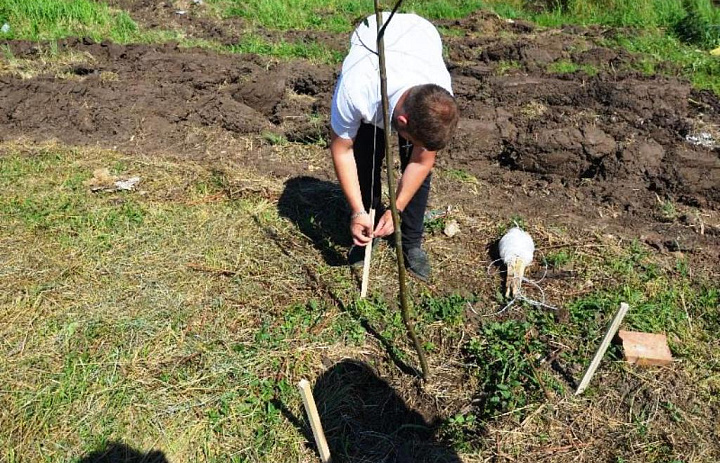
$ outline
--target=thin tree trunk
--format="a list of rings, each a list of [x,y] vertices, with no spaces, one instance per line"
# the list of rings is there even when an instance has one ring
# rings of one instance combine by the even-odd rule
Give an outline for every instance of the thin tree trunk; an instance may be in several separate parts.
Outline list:
[[[396,205],[395,177],[394,172],[394,163],[390,140],[391,131],[389,109],[389,102],[387,92],[387,82],[384,47],[384,33],[386,25],[381,26],[382,22],[382,16],[378,0],[374,0],[376,19],[378,34],[377,49],[378,53],[381,85],[382,107],[384,119],[385,152],[390,198],[390,204],[395,231],[394,235],[398,266],[399,292],[402,318],[420,361],[423,379],[427,380],[430,374],[423,348],[414,330],[414,323],[411,316],[407,298],[406,275],[402,245],[399,216]],[[403,1],[398,0],[389,18],[388,23]]]

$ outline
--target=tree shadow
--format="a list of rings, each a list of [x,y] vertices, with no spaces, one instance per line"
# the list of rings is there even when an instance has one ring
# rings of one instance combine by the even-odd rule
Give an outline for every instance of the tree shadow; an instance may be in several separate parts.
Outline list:
[[[94,451],[81,459],[77,463],[169,463],[162,451],[152,451],[145,453],[136,450],[127,445],[120,442],[110,442],[101,449]]]
[[[365,331],[376,339],[381,344],[392,361],[404,374],[420,378],[422,375],[421,371],[403,361],[398,354],[397,348],[393,345],[391,341],[384,336],[369,323],[368,319],[361,314],[356,304],[351,304],[346,307],[341,307],[341,310],[348,313],[357,321],[358,321]]]
[[[316,381],[313,392],[332,457],[333,463],[381,462],[396,463],[461,463],[459,457],[453,449],[437,440],[438,423],[429,423],[418,411],[411,409],[387,382],[379,377],[372,368],[363,362],[352,360],[343,360],[325,371]],[[305,418],[305,431],[309,427]]]
[[[352,244],[347,226],[348,209],[344,195],[338,184],[307,176],[301,176],[289,179],[285,183],[285,188],[278,202],[278,211],[280,215],[291,220],[322,254],[328,265],[333,266],[341,266],[347,263],[345,252],[336,248],[347,248]]]
[[[252,217],[259,229],[263,231],[268,238],[272,240],[275,244],[287,258],[294,260],[299,267],[303,269],[307,277],[307,280],[318,293],[332,301],[338,308],[341,312],[345,312],[352,316],[368,333],[379,341],[385,350],[388,356],[403,373],[414,376],[421,377],[420,371],[404,362],[399,356],[396,347],[376,329],[370,323],[360,312],[355,303],[346,304],[333,290],[328,283],[321,278],[309,264],[296,256],[290,249],[286,241],[274,230],[264,225],[258,217]]]

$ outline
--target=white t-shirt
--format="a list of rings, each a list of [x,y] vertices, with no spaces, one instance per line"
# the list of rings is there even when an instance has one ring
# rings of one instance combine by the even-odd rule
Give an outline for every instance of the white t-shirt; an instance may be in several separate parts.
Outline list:
[[[405,91],[416,85],[436,84],[452,93],[451,79],[443,61],[441,38],[434,26],[428,21],[414,14],[395,14],[385,31],[384,41],[389,109],[391,116],[398,101]],[[383,120],[379,68],[379,58],[376,52],[377,46],[376,42],[377,30],[374,14],[360,24],[351,37],[351,48],[343,63],[341,74],[336,85],[331,108],[331,125],[334,132],[339,136],[346,139],[354,139],[362,122],[371,123],[383,129]],[[387,21],[389,15],[386,11],[383,15],[383,21]]]

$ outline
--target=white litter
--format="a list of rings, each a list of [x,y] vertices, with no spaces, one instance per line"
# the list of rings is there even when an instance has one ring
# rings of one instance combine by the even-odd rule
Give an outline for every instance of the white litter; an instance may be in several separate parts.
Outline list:
[[[694,135],[690,134],[686,136],[686,141],[692,144],[697,146],[701,146],[712,149],[718,146],[716,139],[708,132],[701,132]]]
[[[10,26],[8,23],[4,23],[0,28],[0,32],[1,32],[4,34],[8,34],[10,31]]]
[[[187,11],[185,10],[177,10],[175,13],[179,15],[183,15],[187,14]]]
[[[125,180],[121,180],[114,183],[118,191],[130,191],[134,189],[136,185],[141,181],[140,177],[132,177]]]
[[[117,176],[110,174],[109,168],[100,168],[93,171],[93,177],[84,182],[90,189],[91,192],[105,192],[128,191],[133,191],[142,178],[136,176],[125,179],[118,178]]]

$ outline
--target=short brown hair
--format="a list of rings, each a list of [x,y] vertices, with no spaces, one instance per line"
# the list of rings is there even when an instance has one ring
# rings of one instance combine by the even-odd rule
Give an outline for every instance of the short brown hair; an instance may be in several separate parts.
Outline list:
[[[454,133],[458,123],[459,113],[454,97],[445,89],[435,84],[426,84],[411,88],[403,105],[404,112],[408,115],[407,132],[411,137],[430,151],[436,151],[442,149],[448,144]]]

